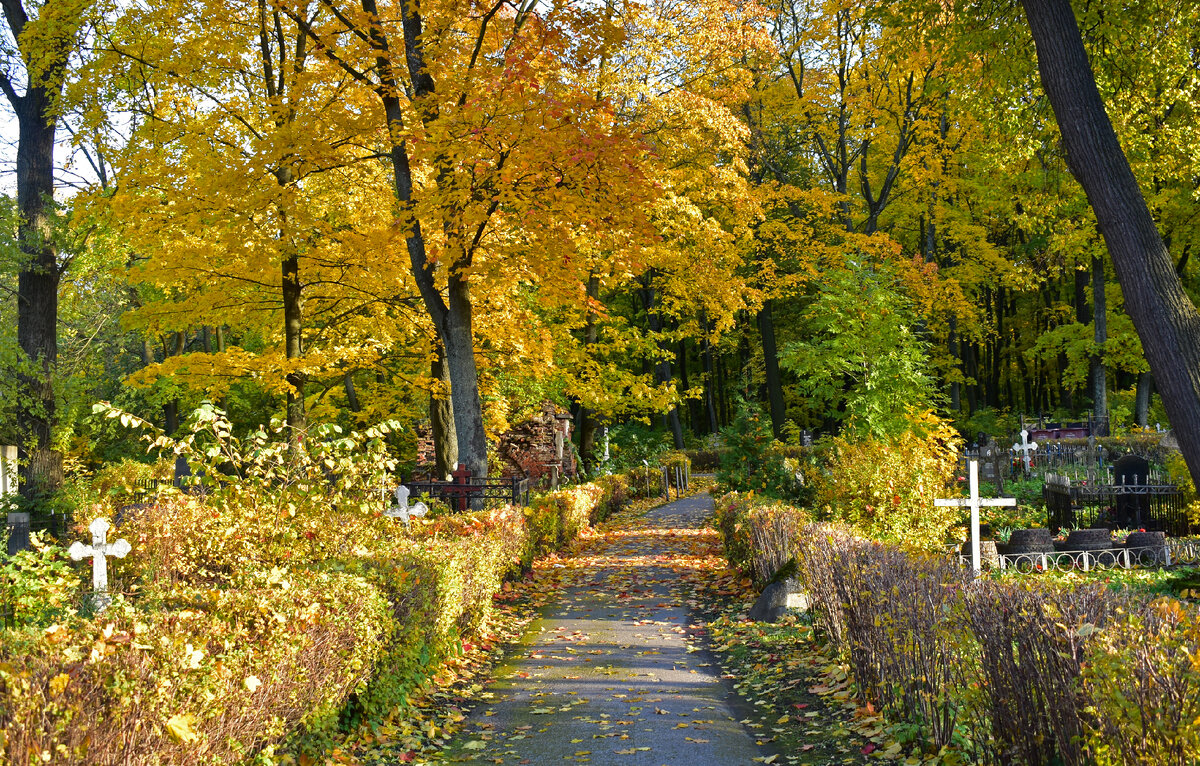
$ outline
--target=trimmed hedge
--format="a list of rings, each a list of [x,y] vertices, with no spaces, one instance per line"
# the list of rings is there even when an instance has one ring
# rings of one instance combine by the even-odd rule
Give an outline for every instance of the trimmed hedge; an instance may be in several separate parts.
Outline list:
[[[122,533],[137,540],[134,554],[114,570],[116,579],[142,583],[144,594],[133,604],[119,600],[102,617],[71,617],[51,626],[0,631],[0,762],[15,764],[229,764],[300,738],[308,749],[323,747],[341,727],[382,719],[404,703],[466,636],[486,625],[493,598],[505,578],[529,567],[533,557],[562,547],[628,500],[628,481],[610,476],[597,483],[558,490],[536,498],[527,509],[507,508],[417,522],[408,532],[400,522],[354,508],[330,511],[320,520],[282,513],[259,495],[253,505],[213,504],[214,500],[178,496]]]
[[[747,570],[759,586],[764,585],[789,564],[795,556],[797,539],[802,529],[811,519],[807,512],[773,499],[760,496],[752,492],[730,492],[715,501],[715,520],[729,561],[740,568]]]
[[[949,558],[858,538],[845,526],[809,525],[799,538],[797,561],[813,607],[815,621],[852,669],[862,702],[871,702],[892,720],[912,723],[916,742],[928,753],[955,744],[974,760],[988,764],[1106,764],[1149,763],[1190,764],[1200,762],[1200,674],[1194,658],[1200,655],[1200,620],[1194,607],[1165,596],[1151,601],[1095,583],[1071,588],[1035,581],[972,581],[965,569]]]

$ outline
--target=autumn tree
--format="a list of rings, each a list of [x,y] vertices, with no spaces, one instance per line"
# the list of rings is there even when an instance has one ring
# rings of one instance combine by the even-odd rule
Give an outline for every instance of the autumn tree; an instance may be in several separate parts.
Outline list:
[[[56,418],[53,378],[58,357],[57,332],[59,286],[63,268],[56,243],[54,193],[56,139],[60,122],[59,101],[90,3],[68,0],[26,5],[19,0],[3,0],[7,37],[5,70],[0,73],[0,85],[17,118],[18,130],[16,169],[19,244],[24,260],[18,279],[17,341],[25,359],[20,363],[18,400],[18,428],[21,437],[23,494],[33,497],[55,489],[61,481],[61,455],[55,450],[52,439]]]
[[[1114,262],[1133,319],[1192,475],[1200,477],[1200,314],[1184,292],[1174,266],[1100,97],[1069,0],[1022,0],[1036,45],[1043,86],[1055,111],[1073,173],[1087,193]]]

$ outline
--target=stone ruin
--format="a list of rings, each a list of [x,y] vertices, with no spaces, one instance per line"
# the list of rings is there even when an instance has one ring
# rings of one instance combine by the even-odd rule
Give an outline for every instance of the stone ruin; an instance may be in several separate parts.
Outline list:
[[[496,460],[492,467],[493,474],[503,478],[527,478],[532,482],[551,486],[564,479],[574,477],[579,473],[574,450],[571,444],[572,416],[547,400],[542,403],[540,412],[501,435],[495,449]],[[428,475],[434,464],[434,448],[431,429],[427,424],[419,427],[417,433],[417,475]]]

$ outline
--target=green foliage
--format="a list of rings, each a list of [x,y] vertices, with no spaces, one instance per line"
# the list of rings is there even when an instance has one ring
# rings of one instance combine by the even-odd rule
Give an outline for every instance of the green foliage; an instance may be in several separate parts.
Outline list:
[[[613,471],[622,471],[641,466],[643,460],[654,462],[658,455],[671,449],[671,436],[668,432],[652,428],[637,421],[630,421],[613,426],[609,430],[610,462],[604,467]],[[601,442],[599,446],[602,455],[603,446]]]
[[[721,432],[726,448],[720,455],[720,466],[716,473],[717,482],[731,491],[751,491],[783,498],[795,496],[797,482],[794,471],[789,473],[782,457],[774,450],[775,442],[769,422],[759,406],[751,402],[740,402],[734,422]]]
[[[869,437],[856,440],[840,437],[833,440],[829,449],[828,472],[819,476],[814,505],[830,518],[850,525],[868,537],[930,549],[938,548],[946,541],[948,531],[959,519],[958,509],[935,507],[934,499],[949,496],[955,487],[958,436],[950,425],[930,414],[920,423],[923,429],[885,437]]]
[[[780,366],[795,374],[800,390],[825,417],[843,422],[848,434],[881,436],[903,433],[908,427],[911,411],[929,408],[935,388],[928,371],[927,344],[912,331],[916,324],[914,312],[898,283],[883,270],[860,267],[826,272],[804,316],[804,339],[787,344],[780,351]]]
[[[0,567],[0,604],[12,605],[14,621],[18,625],[33,625],[44,626],[73,614],[80,607],[82,579],[70,562],[65,550],[60,546],[44,543],[36,532],[31,535],[31,548],[4,559]]]

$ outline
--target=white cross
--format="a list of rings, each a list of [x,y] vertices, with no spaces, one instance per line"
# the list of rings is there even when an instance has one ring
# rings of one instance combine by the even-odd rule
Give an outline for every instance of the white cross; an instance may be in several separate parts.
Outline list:
[[[995,498],[981,499],[979,495],[978,476],[978,462],[974,460],[969,460],[969,478],[970,498],[942,499],[935,499],[935,505],[941,507],[970,507],[971,513],[972,568],[977,576],[981,570],[980,551],[980,506],[1016,506],[1016,498]]]
[[[94,592],[93,601],[97,611],[103,611],[111,600],[107,595],[108,582],[106,556],[110,555],[119,558],[125,557],[131,550],[130,544],[124,539],[119,539],[113,544],[106,543],[106,535],[111,526],[105,518],[96,518],[89,527],[92,537],[91,547],[77,541],[70,546],[68,552],[72,560],[78,561],[90,555],[93,560],[93,586]]]
[[[1023,453],[1023,459],[1026,470],[1028,471],[1032,469],[1032,459],[1030,453],[1037,450],[1038,446],[1037,442],[1030,442],[1028,439],[1029,432],[1024,429],[1020,432],[1021,438],[1021,443],[1014,443],[1012,449]]]
[[[412,517],[420,518],[426,515],[428,510],[424,503],[418,502],[410,508],[408,504],[408,498],[412,492],[406,486],[402,485],[395,490],[396,506],[387,510],[384,515],[395,518],[402,518],[407,525]]]

